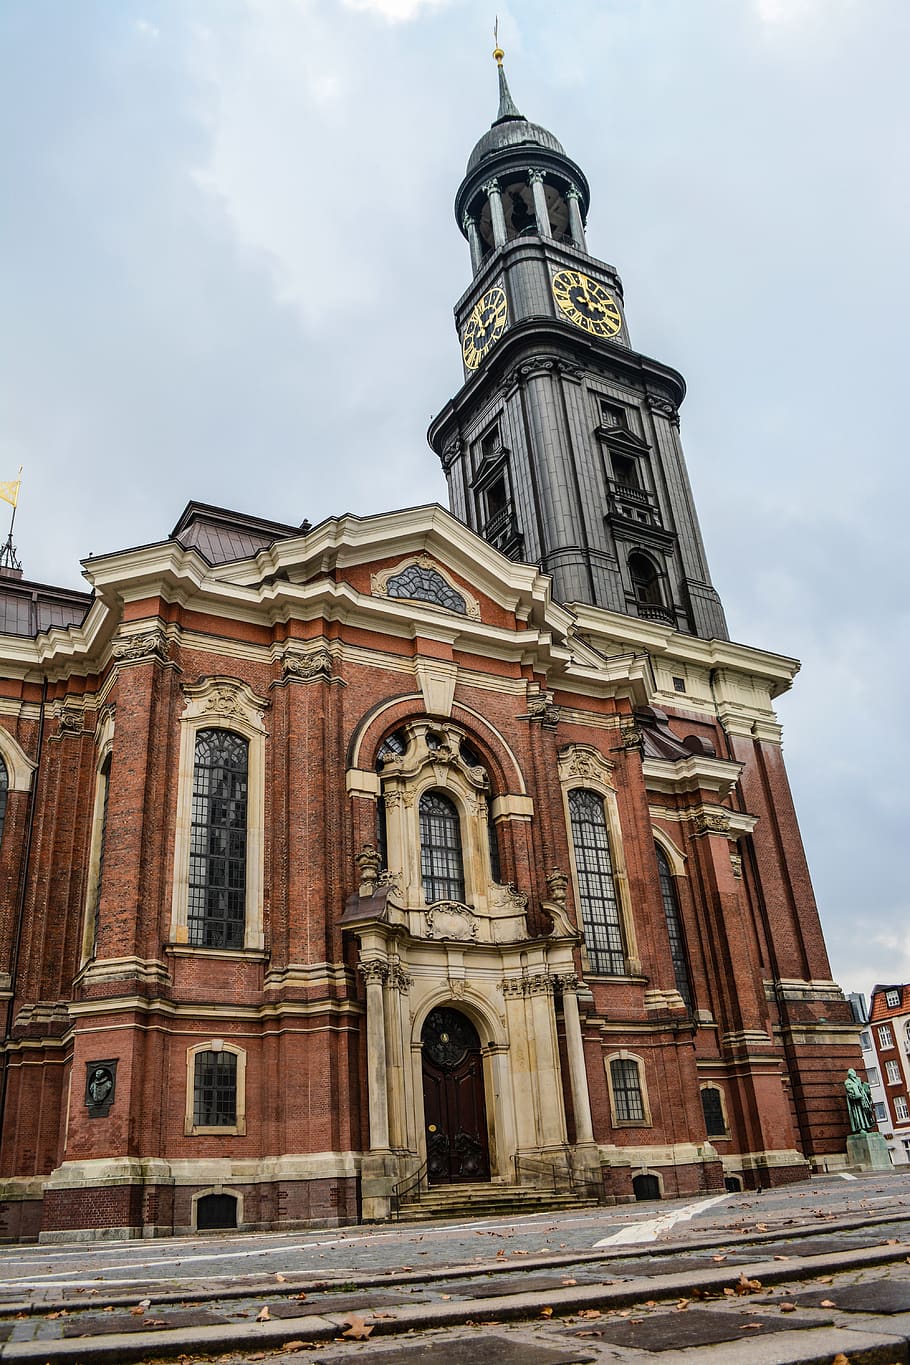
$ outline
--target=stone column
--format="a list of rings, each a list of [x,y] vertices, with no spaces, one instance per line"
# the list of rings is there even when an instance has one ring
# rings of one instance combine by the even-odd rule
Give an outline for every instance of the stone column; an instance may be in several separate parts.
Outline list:
[[[532,190],[538,234],[542,237],[551,237],[549,213],[546,201],[543,179],[543,172],[537,169],[532,169],[527,173]]]
[[[383,989],[387,968],[384,962],[374,960],[360,963],[360,969],[366,984],[367,1008],[367,1062],[370,1151],[387,1151],[389,1143],[386,1046]]]
[[[579,249],[586,251],[585,231],[581,213],[580,204],[581,196],[579,190],[574,186],[570,186],[566,193],[566,198],[569,212],[570,230],[573,242]]]
[[[505,244],[507,236],[501,193],[499,182],[495,177],[484,184],[483,190],[487,197],[490,205],[494,242],[495,246],[499,247]]]
[[[483,255],[483,247],[476,220],[472,215],[464,214],[463,225],[469,244],[473,271],[476,275],[482,263]]]
[[[574,975],[561,978],[557,984],[561,984],[571,1091],[575,1116],[576,1140],[578,1144],[593,1143],[593,1127],[577,998],[577,980]]]

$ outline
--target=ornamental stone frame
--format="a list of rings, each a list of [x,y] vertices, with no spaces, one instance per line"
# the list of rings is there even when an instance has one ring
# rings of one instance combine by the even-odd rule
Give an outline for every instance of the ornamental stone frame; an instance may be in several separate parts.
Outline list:
[[[265,742],[268,737],[263,716],[270,703],[255,694],[249,686],[235,679],[215,676],[182,688],[187,699],[181,722],[175,834],[171,927],[171,942],[193,953],[227,952],[231,950],[188,947],[188,912],[192,801],[195,761],[196,732],[206,729],[222,729],[239,734],[248,741],[248,784],[246,850],[245,927],[244,948],[238,951],[261,950],[264,946],[263,899],[265,798]]]
[[[98,891],[98,881],[101,870],[101,847],[104,811],[109,774],[102,780],[103,769],[113,750],[115,722],[115,707],[107,706],[102,714],[96,727],[95,736],[96,757],[95,766],[95,789],[93,804],[89,866],[83,912],[83,927],[81,957],[81,966],[85,965],[92,956],[94,944],[94,908]]]

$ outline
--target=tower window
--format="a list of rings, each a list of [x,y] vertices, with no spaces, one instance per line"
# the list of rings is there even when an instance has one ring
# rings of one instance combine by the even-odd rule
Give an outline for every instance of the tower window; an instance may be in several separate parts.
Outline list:
[[[237,1058],[234,1052],[223,1051],[205,1051],[196,1053],[194,1071],[194,1102],[193,1119],[195,1127],[235,1127],[237,1120]]]
[[[597,793],[584,789],[575,789],[569,792],[568,801],[579,893],[580,909],[586,946],[593,973],[607,975],[622,975],[625,970],[625,951],[603,800]]]
[[[617,482],[627,488],[639,489],[640,485],[637,462],[633,457],[623,455],[613,452],[611,458],[614,475]]]
[[[635,1059],[615,1058],[610,1063],[610,1075],[614,1109],[615,1123],[643,1123],[647,1121],[640,1079],[639,1063]]]
[[[5,764],[0,757],[0,841],[2,837],[8,797],[9,781],[8,772]]]
[[[245,933],[246,859],[248,774],[248,745],[245,739],[229,730],[200,730],[196,737],[192,805],[188,916],[188,941],[195,946],[234,949],[243,948]]]
[[[480,442],[481,464],[492,461],[502,446],[498,422],[482,437]]]
[[[725,1137],[727,1130],[723,1107],[722,1096],[719,1088],[715,1086],[707,1086],[701,1089],[701,1099],[705,1122],[707,1137]]]
[[[447,900],[464,903],[465,891],[460,822],[456,806],[448,797],[436,790],[422,794],[419,805],[421,868],[424,897],[428,905]]]
[[[654,563],[644,554],[634,553],[629,556],[628,565],[634,595],[637,603],[649,605],[663,605],[660,584],[660,576]]]
[[[629,426],[627,413],[625,408],[602,399],[600,403],[600,417],[602,426],[627,430]]]
[[[693,1001],[686,953],[675,882],[666,853],[659,845],[655,845],[658,866],[660,886],[677,989],[690,1013],[693,1007]]]

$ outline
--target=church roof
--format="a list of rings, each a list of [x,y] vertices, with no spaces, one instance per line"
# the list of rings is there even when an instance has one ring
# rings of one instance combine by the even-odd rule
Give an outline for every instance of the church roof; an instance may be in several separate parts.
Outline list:
[[[497,117],[490,129],[479,139],[468,160],[466,174],[470,175],[484,160],[504,150],[523,146],[538,147],[566,155],[563,147],[556,137],[542,126],[531,123],[519,112],[510,93],[504,69],[498,56],[498,68],[500,101]]]

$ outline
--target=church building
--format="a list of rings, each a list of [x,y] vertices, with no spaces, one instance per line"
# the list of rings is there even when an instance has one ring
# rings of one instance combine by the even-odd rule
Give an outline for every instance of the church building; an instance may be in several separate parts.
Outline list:
[[[0,570],[0,1132],[0,1237],[6,1240],[182,1234],[205,1228],[277,1229],[570,1201],[614,1202],[780,1185],[845,1163],[844,1072],[860,1062],[856,1023],[830,970],[781,752],[774,700],[792,685],[796,660],[732,642],[707,564],[680,440],[681,374],[634,349],[619,275],[587,249],[588,181],[554,135],[517,111],[498,52],[498,117],[471,152],[455,211],[470,253],[471,282],[454,309],[465,379],[428,432],[448,482],[450,504],[286,526],[192,501],[162,541],[83,561],[88,593],[27,582],[16,565]]]

